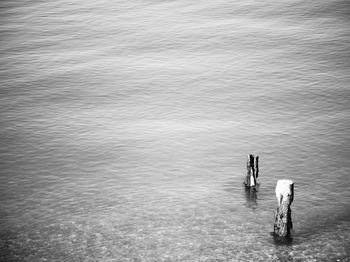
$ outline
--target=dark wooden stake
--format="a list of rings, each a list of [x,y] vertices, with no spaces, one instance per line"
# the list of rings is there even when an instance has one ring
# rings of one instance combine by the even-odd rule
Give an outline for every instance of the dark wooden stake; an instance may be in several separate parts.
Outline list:
[[[257,179],[259,171],[259,165],[258,167],[259,158],[257,155],[256,157],[252,154],[251,153],[248,157],[247,162],[247,173],[245,178],[244,181],[245,186],[249,188],[251,187],[255,187],[257,184]]]
[[[291,210],[290,206],[293,201],[294,195],[294,182],[290,180],[278,180],[276,187],[276,194],[278,205],[275,215],[274,232],[274,237],[280,240],[291,240],[291,229],[293,228],[291,216]]]

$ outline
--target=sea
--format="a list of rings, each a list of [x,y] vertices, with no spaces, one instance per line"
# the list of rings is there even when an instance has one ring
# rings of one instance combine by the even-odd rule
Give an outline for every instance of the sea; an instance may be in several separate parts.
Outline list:
[[[139,0],[129,1],[83,0],[0,0],[0,261],[211,261],[350,261],[350,178],[350,2],[343,0],[316,1],[306,0],[239,0],[235,1]],[[274,191],[278,179],[291,179],[294,183],[294,200],[291,206],[293,226],[292,241],[280,243],[273,238],[274,213],[278,205]],[[256,191],[245,190],[244,184],[247,154],[259,155],[260,171]]]

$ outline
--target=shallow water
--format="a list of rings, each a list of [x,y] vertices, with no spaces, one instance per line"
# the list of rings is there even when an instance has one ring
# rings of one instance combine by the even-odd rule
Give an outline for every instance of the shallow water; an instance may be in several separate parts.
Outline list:
[[[349,132],[350,95],[349,80],[349,4],[344,1],[321,3],[310,1],[236,1],[232,3],[225,1],[187,3],[183,1],[70,1],[59,0],[52,3],[41,1],[1,1],[0,56],[0,115],[1,119],[0,134],[0,260],[13,261],[349,261],[350,253]],[[291,245],[278,245],[272,240],[273,214],[277,204],[273,191],[279,178],[289,178],[295,182],[295,197],[292,206],[294,237]],[[242,187],[246,156],[249,152],[259,154],[261,169],[258,192],[253,195]]]

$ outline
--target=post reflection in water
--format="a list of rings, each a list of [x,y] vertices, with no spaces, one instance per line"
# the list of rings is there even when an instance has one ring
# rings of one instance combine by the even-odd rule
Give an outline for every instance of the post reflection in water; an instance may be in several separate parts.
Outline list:
[[[246,206],[249,208],[256,209],[258,205],[257,200],[257,188],[253,187],[248,188],[246,187],[244,188],[245,192],[246,202]]]

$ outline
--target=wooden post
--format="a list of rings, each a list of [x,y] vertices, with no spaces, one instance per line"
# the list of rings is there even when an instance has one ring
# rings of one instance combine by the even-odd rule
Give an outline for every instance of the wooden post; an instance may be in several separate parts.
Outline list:
[[[249,188],[251,187],[255,187],[257,185],[257,181],[256,180],[258,176],[259,169],[258,164],[259,158],[257,155],[255,158],[253,154],[249,154],[247,160],[247,173],[245,178],[244,181],[245,186]]]
[[[293,201],[294,195],[294,182],[290,180],[278,180],[276,187],[276,194],[278,205],[275,215],[274,232],[274,237],[281,240],[291,240],[291,231],[292,227],[291,210],[290,206]]]

